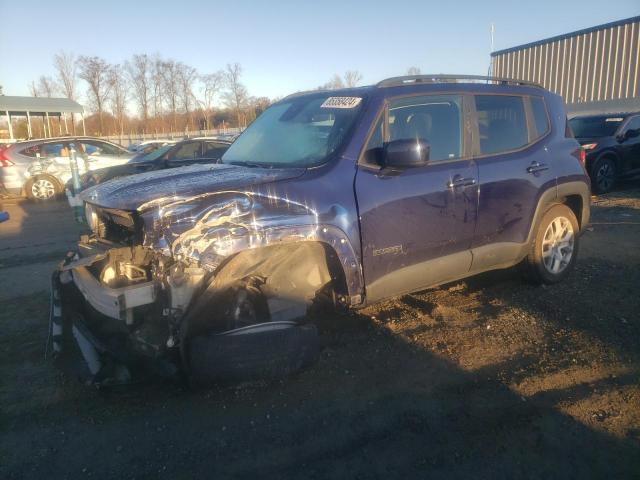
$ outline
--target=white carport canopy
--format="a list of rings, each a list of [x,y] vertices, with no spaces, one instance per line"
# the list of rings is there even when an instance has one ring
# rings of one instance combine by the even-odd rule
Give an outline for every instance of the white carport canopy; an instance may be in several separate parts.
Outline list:
[[[84,122],[84,109],[80,104],[72,100],[65,98],[28,97],[24,96],[8,96],[0,95],[0,116],[7,116],[9,128],[9,133],[12,140],[14,139],[12,123],[12,116],[27,116],[29,137],[32,137],[31,116],[40,116],[45,120],[48,127],[48,134],[45,126],[45,137],[49,137],[53,136],[49,119],[51,115],[60,119],[63,116],[65,125],[65,133],[69,133],[67,125],[67,114],[71,114],[73,120],[73,114],[81,114],[83,129],[83,134],[86,134]]]

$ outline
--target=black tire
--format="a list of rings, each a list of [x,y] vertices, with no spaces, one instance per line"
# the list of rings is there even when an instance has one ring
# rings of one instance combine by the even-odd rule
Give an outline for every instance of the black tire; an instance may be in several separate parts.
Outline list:
[[[608,157],[602,157],[596,161],[591,171],[592,185],[592,189],[595,193],[602,194],[611,191],[615,184],[617,172],[617,166],[614,158]]]
[[[55,200],[62,192],[62,188],[59,182],[53,177],[49,175],[38,175],[31,178],[25,183],[25,192],[28,198],[34,201],[48,201]]]
[[[574,212],[564,204],[558,204],[551,207],[543,216],[538,225],[528,254],[523,263],[527,278],[535,284],[553,284],[564,280],[574,267],[579,249],[579,226]],[[562,237],[564,241],[560,240],[564,227],[553,229],[558,225],[563,225],[571,228],[571,245],[568,244],[567,236]],[[558,240],[555,239],[554,231],[558,231]],[[566,257],[570,248],[570,257]]]
[[[223,380],[246,380],[279,377],[293,373],[314,363],[319,354],[319,341],[316,327],[312,325],[292,325],[285,328],[275,330],[250,332],[241,335],[225,334],[192,337],[185,346],[189,365],[187,373],[192,386],[204,385]]]

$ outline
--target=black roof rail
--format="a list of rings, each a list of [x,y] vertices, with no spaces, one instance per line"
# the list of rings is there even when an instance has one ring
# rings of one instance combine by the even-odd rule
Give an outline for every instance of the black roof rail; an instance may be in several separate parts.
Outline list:
[[[413,85],[421,83],[477,83],[484,82],[488,84],[513,85],[517,85],[530,86],[540,88],[544,88],[540,85],[532,82],[510,78],[488,76],[472,75],[446,75],[438,74],[434,75],[424,74],[412,75],[393,77],[385,79],[377,83],[376,88],[409,85]]]

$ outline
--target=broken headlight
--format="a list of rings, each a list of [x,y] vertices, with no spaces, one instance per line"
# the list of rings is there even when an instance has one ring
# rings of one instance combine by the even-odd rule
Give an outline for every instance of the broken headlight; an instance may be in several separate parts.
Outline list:
[[[87,224],[92,232],[96,233],[100,223],[100,220],[96,211],[94,207],[88,203],[85,203],[85,216]]]

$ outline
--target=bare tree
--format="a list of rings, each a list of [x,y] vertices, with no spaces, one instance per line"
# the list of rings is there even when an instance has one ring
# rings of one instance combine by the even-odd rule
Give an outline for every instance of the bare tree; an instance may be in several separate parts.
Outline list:
[[[54,66],[57,72],[58,80],[62,88],[63,94],[68,98],[72,100],[76,100],[76,87],[77,69],[75,56],[71,53],[62,51],[54,55]]]
[[[124,131],[124,122],[126,115],[126,105],[128,97],[128,84],[127,84],[122,66],[118,64],[112,66],[109,73],[110,99],[111,110],[116,120],[119,133],[121,136]]]
[[[179,66],[177,62],[171,59],[163,62],[161,68],[163,93],[172,116],[172,130],[177,131],[177,113],[179,89]]]
[[[164,99],[164,90],[163,67],[164,63],[160,57],[156,56],[152,62],[151,82],[152,86],[152,96],[153,116],[157,117],[162,114],[163,109],[162,106]]]
[[[130,61],[125,62],[125,68],[132,88],[132,92],[137,104],[141,116],[143,121],[143,128],[147,127],[149,116],[149,108],[150,98],[152,94],[152,77],[152,60],[145,54],[135,54]]]
[[[326,83],[317,88],[322,89],[331,89],[329,90],[344,88],[344,83],[341,76],[337,74],[333,74],[335,75]]]
[[[178,63],[177,66],[178,82],[179,90],[178,92],[182,108],[187,116],[187,123],[190,119],[191,107],[195,99],[195,96],[193,90],[194,84],[198,76],[196,69],[182,63]]]
[[[29,91],[32,97],[39,97],[39,91],[35,81],[32,81],[29,86]]]
[[[344,77],[344,82],[346,87],[355,87],[362,79],[362,75],[359,71],[355,70],[350,70],[345,72]]]
[[[227,90],[224,94],[224,99],[228,106],[234,109],[237,117],[238,127],[241,127],[242,123],[242,110],[246,103],[248,95],[246,87],[241,82],[242,68],[240,64],[235,63],[233,64],[227,64],[226,70],[224,74],[224,82]]]
[[[46,76],[42,75],[44,76],[40,76],[38,84],[38,90],[41,96],[51,98],[54,94],[57,89],[57,87],[54,81],[51,77]]]
[[[421,71],[419,67],[412,66],[407,69],[406,75],[420,75],[421,73]]]
[[[103,59],[95,56],[91,57],[85,56],[80,56],[78,60],[79,77],[87,82],[89,87],[88,94],[98,114],[99,118],[100,133],[104,132],[103,117],[104,106],[110,91],[109,74],[111,69],[107,62]]]
[[[224,71],[219,71],[214,73],[203,75],[200,78],[200,82],[202,86],[202,94],[206,127],[207,129],[211,129],[210,119],[213,109],[214,102],[216,94],[218,94],[222,87],[224,82]]]

